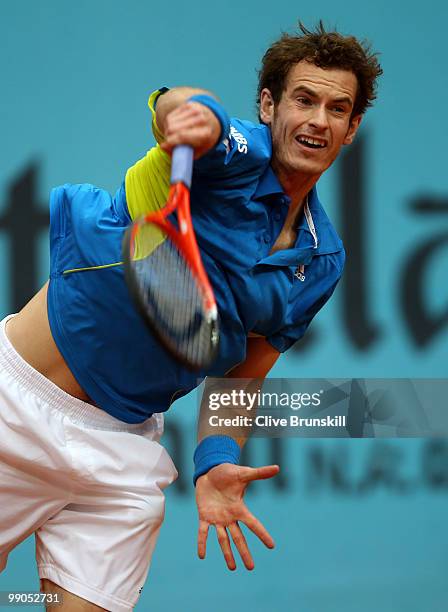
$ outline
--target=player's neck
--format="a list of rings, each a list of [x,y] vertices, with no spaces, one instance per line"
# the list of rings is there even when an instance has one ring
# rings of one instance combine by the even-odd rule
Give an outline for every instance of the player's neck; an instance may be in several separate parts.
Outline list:
[[[293,217],[298,215],[303,207],[307,195],[316,183],[320,176],[321,175],[309,175],[301,173],[293,173],[285,171],[281,166],[277,166],[273,161],[272,166],[274,171],[285,193],[291,200],[289,215]]]

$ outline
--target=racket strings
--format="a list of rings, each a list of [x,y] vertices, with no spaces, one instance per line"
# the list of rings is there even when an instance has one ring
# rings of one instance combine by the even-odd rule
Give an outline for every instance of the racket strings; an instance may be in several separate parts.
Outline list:
[[[191,364],[200,363],[207,360],[207,356],[213,349],[210,342],[212,321],[205,311],[204,298],[199,284],[184,257],[170,239],[158,240],[153,249],[150,242],[154,240],[154,232],[152,224],[146,224],[141,228],[138,240],[145,245],[144,251],[149,254],[144,257],[135,258],[132,262],[136,275],[140,295],[150,318],[157,323],[158,332],[164,336],[175,350],[183,354]]]

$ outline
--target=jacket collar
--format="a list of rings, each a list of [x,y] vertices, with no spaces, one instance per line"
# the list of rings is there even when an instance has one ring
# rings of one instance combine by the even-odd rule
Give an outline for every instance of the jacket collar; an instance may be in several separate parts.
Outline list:
[[[269,164],[265,171],[260,178],[256,189],[254,194],[253,199],[258,200],[262,200],[268,197],[275,195],[285,195],[282,187],[277,177],[272,169],[272,168]]]
[[[341,251],[343,247],[342,242],[330,222],[318,197],[316,186],[313,187],[308,194],[307,199],[302,216],[297,229],[305,231],[311,234],[315,248],[314,254],[327,254]],[[253,197],[254,200],[262,200],[272,199],[275,204],[281,203],[283,198],[283,202],[289,203],[289,199],[284,192],[280,182],[269,164],[259,181]],[[273,199],[272,196],[278,196]]]

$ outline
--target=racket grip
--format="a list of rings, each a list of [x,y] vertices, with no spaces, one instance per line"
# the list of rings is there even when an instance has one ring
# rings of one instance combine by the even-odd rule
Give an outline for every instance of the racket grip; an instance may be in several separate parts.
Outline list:
[[[193,147],[186,145],[178,145],[173,149],[172,158],[171,175],[170,182],[173,184],[180,182],[184,183],[187,188],[190,189],[191,185],[194,152]]]

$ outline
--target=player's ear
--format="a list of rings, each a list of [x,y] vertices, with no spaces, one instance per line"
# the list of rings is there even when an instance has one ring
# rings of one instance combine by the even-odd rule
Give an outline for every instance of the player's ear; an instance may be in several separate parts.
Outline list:
[[[362,115],[360,114],[352,117],[350,121],[349,127],[347,133],[343,142],[344,145],[348,145],[352,143],[355,137],[357,131],[360,125],[362,119]]]
[[[260,107],[259,111],[261,121],[269,126],[271,124],[274,112],[274,102],[270,90],[266,88],[263,88],[260,94]]]

